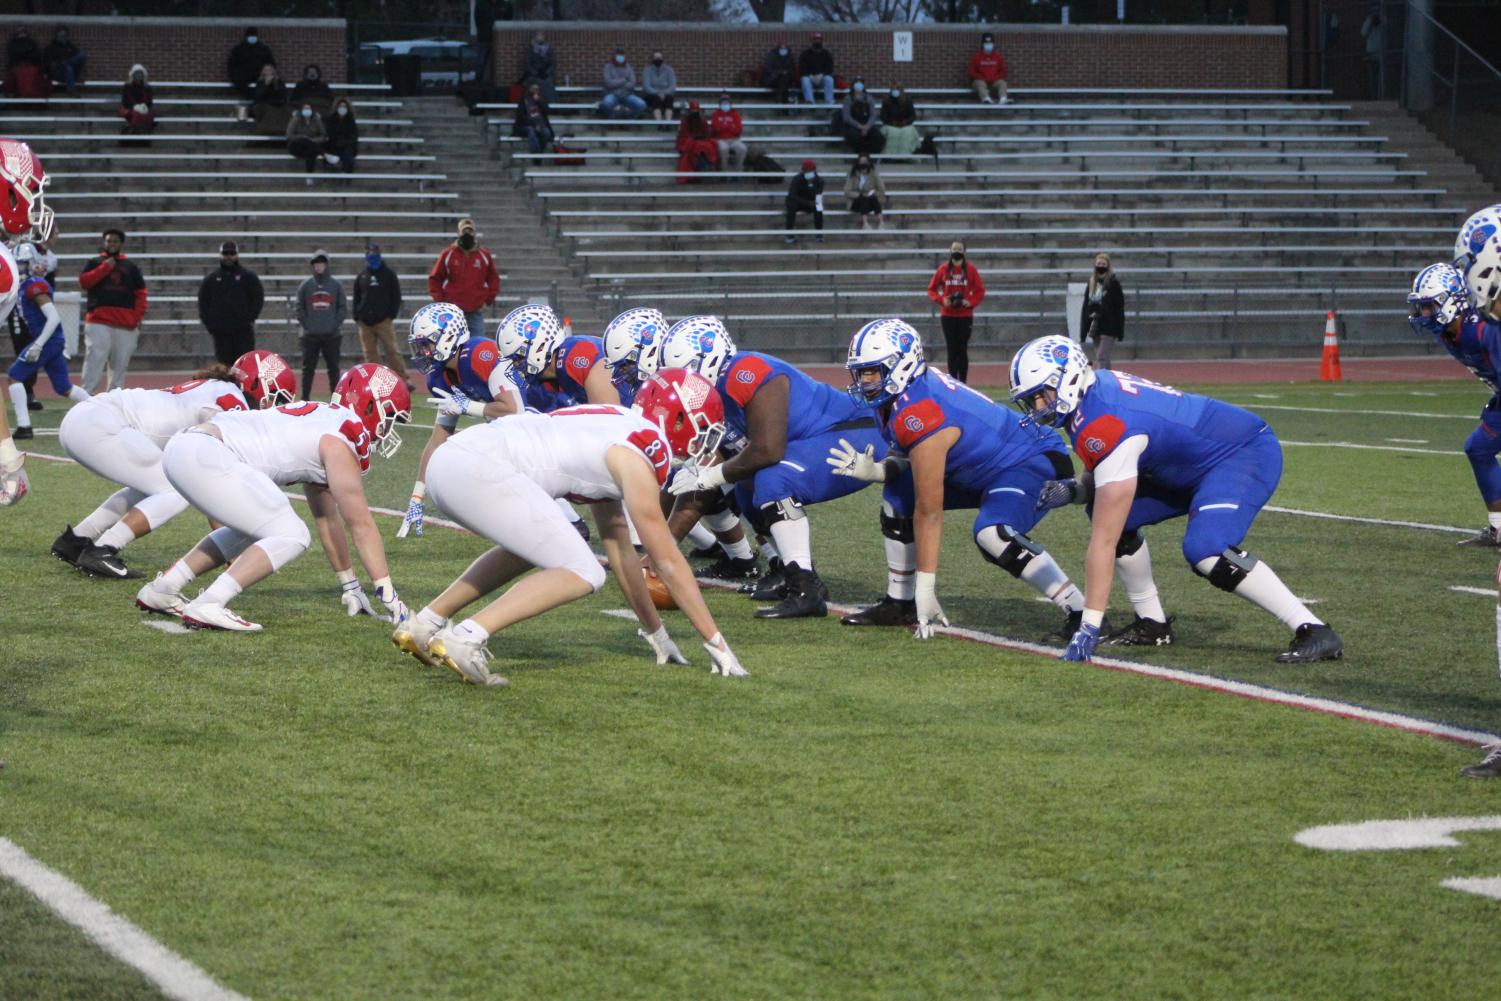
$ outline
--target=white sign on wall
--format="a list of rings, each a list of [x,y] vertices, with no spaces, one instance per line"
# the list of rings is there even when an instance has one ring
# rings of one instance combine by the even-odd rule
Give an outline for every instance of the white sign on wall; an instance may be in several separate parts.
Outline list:
[[[913,33],[909,31],[898,31],[893,33],[893,61],[899,63],[909,63],[913,61]]]

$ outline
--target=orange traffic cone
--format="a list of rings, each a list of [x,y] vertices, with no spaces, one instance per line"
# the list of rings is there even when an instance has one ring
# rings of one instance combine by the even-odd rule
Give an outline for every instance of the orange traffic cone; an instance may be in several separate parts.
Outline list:
[[[1320,375],[1320,381],[1342,381],[1342,374],[1339,350],[1336,319],[1334,311],[1330,310],[1327,314],[1322,353]]]

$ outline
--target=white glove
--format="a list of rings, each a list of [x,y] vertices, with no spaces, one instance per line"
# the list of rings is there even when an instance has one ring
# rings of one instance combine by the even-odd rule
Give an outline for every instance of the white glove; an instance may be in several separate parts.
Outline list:
[[[439,417],[453,417],[466,416],[483,417],[484,404],[469,398],[462,390],[456,388],[450,392],[434,388],[434,397],[430,397],[427,402],[437,408]]]
[[[936,597],[936,574],[920,571],[916,571],[915,596],[918,623],[913,637],[920,640],[930,639],[935,633],[934,622],[948,627],[949,623]]]
[[[0,462],[0,507],[7,507],[18,503],[29,491],[29,480],[24,469],[24,455],[17,455],[12,462]],[[10,439],[5,439],[6,446],[10,446]]]
[[[883,462],[876,460],[874,456],[875,445],[868,445],[864,452],[858,452],[847,439],[841,438],[837,447],[831,447],[826,460],[836,475],[850,477],[872,483],[885,483],[886,473]]]
[[[674,497],[699,491],[715,490],[723,486],[726,481],[722,464],[704,467],[689,464],[685,466],[676,473],[669,487],[669,491]]]
[[[655,656],[657,665],[661,666],[670,663],[685,665],[689,664],[669,635],[665,623],[654,632],[649,634],[640,629],[637,630],[638,636],[645,640],[651,648]]]
[[[420,537],[424,534],[425,502],[422,496],[414,494],[410,498],[408,507],[401,524],[396,533],[396,538],[404,538],[412,531],[416,536]]]
[[[736,656],[730,649],[719,632],[710,641],[703,644],[710,657],[712,662],[711,674],[727,677],[745,677],[749,674],[743,667]]]
[[[20,354],[20,360],[29,364],[36,363],[40,358],[44,346],[42,338],[38,337],[31,342]]]
[[[358,579],[342,584],[340,598],[348,617],[353,617],[360,615],[375,616],[374,611]]]
[[[377,599],[381,601],[389,614],[390,618],[386,620],[398,625],[411,616],[410,610],[397,594],[395,589],[388,579],[375,585],[374,591]]]

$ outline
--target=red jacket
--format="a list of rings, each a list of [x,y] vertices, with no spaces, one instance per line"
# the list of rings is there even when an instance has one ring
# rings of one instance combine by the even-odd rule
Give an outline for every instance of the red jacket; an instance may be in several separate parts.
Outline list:
[[[432,300],[451,302],[465,312],[476,312],[495,300],[500,289],[500,280],[491,255],[487,249],[478,246],[467,252],[454,243],[439,254],[428,277],[428,290]]]
[[[717,140],[735,140],[741,137],[743,129],[742,119],[738,110],[732,110],[727,112],[716,110],[712,115],[710,120],[712,137]]]
[[[953,270],[947,261],[939,266],[928,287],[928,297],[940,305],[940,315],[952,317],[969,317],[985,298],[985,289],[979,271],[966,259],[962,271]],[[948,305],[948,297],[955,293],[960,294],[967,305],[956,307]]]
[[[972,55],[968,68],[968,75],[971,80],[978,79],[991,83],[1008,78],[1005,60],[998,49],[988,54],[983,51],[977,51]]]
[[[120,252],[112,261],[101,252],[99,261],[86,265],[79,278],[79,284],[86,294],[85,322],[133,330],[139,326],[147,309],[147,290],[139,269]]]

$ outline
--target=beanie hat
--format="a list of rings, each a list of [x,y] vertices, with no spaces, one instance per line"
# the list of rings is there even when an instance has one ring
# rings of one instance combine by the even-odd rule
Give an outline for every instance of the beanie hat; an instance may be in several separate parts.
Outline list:
[[[816,164],[812,159],[807,159],[803,161],[801,169],[805,172],[810,171],[816,171]]]

